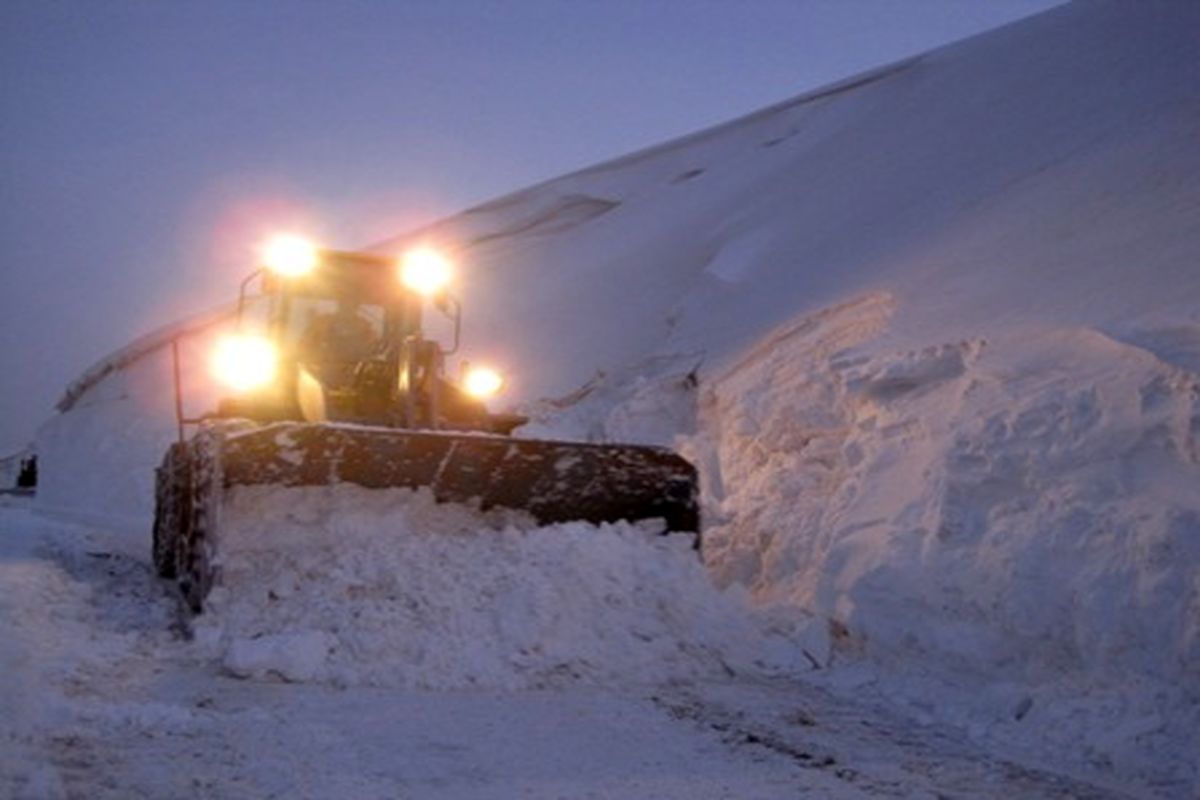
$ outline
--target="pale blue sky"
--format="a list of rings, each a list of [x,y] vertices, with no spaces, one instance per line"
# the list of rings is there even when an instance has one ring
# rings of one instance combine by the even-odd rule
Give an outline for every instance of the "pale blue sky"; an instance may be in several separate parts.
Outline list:
[[[313,224],[335,245],[355,247],[538,181],[737,116],[855,72],[973,34],[1055,5],[1055,0],[655,0],[418,2],[394,0],[169,2],[165,0],[7,0],[0,8],[0,286],[0,454],[28,440],[67,382],[91,362],[158,324],[232,297],[257,233],[269,223]]]

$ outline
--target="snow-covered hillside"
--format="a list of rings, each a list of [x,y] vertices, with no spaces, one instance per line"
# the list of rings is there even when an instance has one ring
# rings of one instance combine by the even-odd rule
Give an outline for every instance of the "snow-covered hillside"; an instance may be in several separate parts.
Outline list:
[[[1200,60],[1196,55],[1196,11],[1186,3],[1084,2],[800,97],[757,114],[499,199],[423,232],[462,249],[468,341],[514,366],[523,399],[569,392],[599,369],[613,370],[652,354],[704,353],[710,366],[733,360],[774,326],[875,290],[893,293],[897,310],[886,335],[898,347],[1022,330],[1038,325],[1094,327],[1124,340],[1133,326],[1156,326],[1158,318],[1195,322],[1197,149]]]
[[[1200,4],[1080,2],[909,61],[874,71],[715,128],[507,196],[380,247],[430,239],[459,253],[468,358],[504,364],[515,376],[508,396],[535,416],[525,433],[672,444],[699,465],[704,483],[706,567],[718,587],[742,587],[776,618],[819,619],[830,643],[817,660],[831,684],[854,678],[930,717],[948,719],[984,743],[1021,742],[1057,761],[1182,796],[1196,785],[1200,727],[1200,40]],[[41,431],[45,508],[66,505],[135,520],[147,512],[151,467],[173,432],[165,351],[154,348],[91,385]],[[251,619],[281,637],[312,622]],[[129,484],[117,502],[102,489],[114,477]],[[255,615],[230,616],[233,629]]]

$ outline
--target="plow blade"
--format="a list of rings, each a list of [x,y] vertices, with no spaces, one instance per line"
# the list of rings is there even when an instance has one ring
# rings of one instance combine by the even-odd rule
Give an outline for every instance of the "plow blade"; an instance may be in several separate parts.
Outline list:
[[[154,544],[155,565],[161,576],[178,578],[188,604],[198,613],[213,582],[220,503],[225,490],[238,485],[319,486],[346,483],[371,488],[428,488],[439,502],[477,503],[481,509],[506,508],[526,512],[542,525],[578,520],[595,523],[661,518],[669,531],[699,532],[696,468],[675,453],[658,447],[518,439],[484,434],[402,430],[321,424],[283,423],[259,427],[210,426],[187,442],[172,445],[158,471]]]

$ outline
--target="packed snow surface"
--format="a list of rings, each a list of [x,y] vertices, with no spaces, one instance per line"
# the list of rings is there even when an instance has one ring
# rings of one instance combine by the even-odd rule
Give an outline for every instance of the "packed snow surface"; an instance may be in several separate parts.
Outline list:
[[[751,673],[701,680],[690,655],[674,662],[685,667],[668,682],[644,684],[632,677],[609,686],[558,675],[541,689],[447,688],[433,691],[387,686],[324,685],[303,671],[324,663],[296,646],[259,650],[238,667],[213,662],[213,641],[186,639],[172,623],[178,607],[122,532],[47,520],[0,497],[0,638],[6,691],[0,693],[0,796],[23,800],[198,797],[231,798],[474,798],[650,797],[685,800],[704,798],[820,796],[840,800],[953,793],[985,798],[1121,798],[1120,791],[1028,766],[963,739],[953,729],[915,721],[880,704],[857,701],[867,683],[840,695],[790,680],[756,678]],[[577,648],[584,638],[571,633],[560,644],[560,653]],[[687,626],[651,622],[646,630],[670,628],[675,637]],[[429,521],[418,499],[409,520]],[[442,520],[441,535],[467,533]],[[448,590],[472,604],[470,587]],[[697,641],[719,643],[706,632]],[[538,567],[516,571],[536,577]],[[503,666],[495,674],[518,674]]]

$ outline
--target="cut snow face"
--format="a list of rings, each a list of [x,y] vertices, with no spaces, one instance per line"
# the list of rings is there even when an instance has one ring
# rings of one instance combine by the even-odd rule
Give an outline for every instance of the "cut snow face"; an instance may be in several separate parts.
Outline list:
[[[1119,683],[1136,674],[1200,690],[1192,667],[1200,658],[1200,493],[1200,376],[1095,330],[1042,331],[996,339],[943,343],[896,353],[874,340],[884,303],[871,297],[790,326],[712,382],[701,400],[700,433],[690,445],[704,471],[709,511],[705,553],[720,582],[746,584],[760,600],[787,602],[825,615],[879,657],[930,654],[939,662],[1036,679],[1071,673]]]
[[[687,536],[662,536],[646,527],[573,523],[538,528],[510,515],[487,516],[463,506],[436,504],[427,493],[342,486],[308,488],[238,487],[221,510],[220,582],[194,626],[199,642],[213,648],[229,671],[237,675],[301,681],[435,688],[470,687],[530,688],[573,682],[624,684],[764,671],[793,672],[809,664],[800,643],[806,627],[793,622],[773,627],[764,615],[753,615],[740,592],[715,591]]]
[[[894,351],[886,337],[871,334],[882,305],[870,298],[791,325],[701,388],[697,433],[685,444],[701,468],[706,505],[706,561],[721,585],[747,585],[757,601],[805,609],[830,620],[834,655],[866,656],[899,672],[932,671],[976,687],[953,698],[943,688],[885,679],[887,696],[966,724],[982,738],[992,733],[1027,740],[1104,769],[1192,787],[1200,776],[1190,755],[1200,743],[1200,580],[1200,374],[1180,368],[1179,327],[1172,328],[1162,355],[1090,329],[1040,331]],[[1137,341],[1162,343],[1165,338],[1143,335]]]

